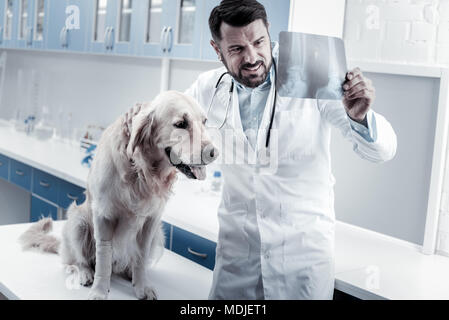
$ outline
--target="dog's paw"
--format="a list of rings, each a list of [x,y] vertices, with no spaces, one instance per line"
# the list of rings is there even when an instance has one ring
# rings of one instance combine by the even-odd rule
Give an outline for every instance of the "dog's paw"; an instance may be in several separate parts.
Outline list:
[[[140,300],[157,300],[157,295],[155,289],[150,286],[134,286],[134,290],[137,298]]]
[[[108,294],[108,292],[104,292],[100,290],[92,288],[89,293],[88,298],[88,300],[107,300]]]
[[[81,268],[79,272],[79,277],[80,285],[85,286],[91,286],[94,280],[94,272],[92,269],[88,268]]]

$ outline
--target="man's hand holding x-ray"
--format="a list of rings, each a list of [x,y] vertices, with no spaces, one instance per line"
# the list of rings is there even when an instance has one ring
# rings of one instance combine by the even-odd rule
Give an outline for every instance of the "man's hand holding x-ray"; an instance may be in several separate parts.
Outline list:
[[[366,116],[375,98],[375,90],[372,84],[372,81],[365,77],[364,76],[359,68],[356,68],[346,74],[346,79],[343,85],[344,95],[342,100],[346,111],[350,118],[360,123],[364,122]]]

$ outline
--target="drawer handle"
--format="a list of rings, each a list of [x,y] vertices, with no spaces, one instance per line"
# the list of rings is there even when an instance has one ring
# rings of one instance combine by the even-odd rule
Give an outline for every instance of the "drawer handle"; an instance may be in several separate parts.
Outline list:
[[[67,192],[67,196],[70,200],[77,201],[78,199],[78,197],[72,195],[68,193]]]
[[[194,251],[189,247],[187,249],[189,253],[196,256],[201,258],[206,259],[208,255],[203,253],[199,253]]]
[[[45,188],[49,188],[50,186],[50,184],[43,181],[41,181],[39,182],[40,186],[41,186]]]
[[[24,172],[20,170],[16,170],[15,173],[20,176],[24,176]]]

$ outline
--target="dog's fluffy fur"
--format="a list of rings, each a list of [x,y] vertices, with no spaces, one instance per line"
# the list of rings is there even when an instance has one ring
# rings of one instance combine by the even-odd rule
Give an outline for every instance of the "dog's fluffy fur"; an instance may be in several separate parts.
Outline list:
[[[140,299],[155,299],[156,295],[152,287],[146,282],[146,267],[150,260],[157,260],[163,250],[164,238],[161,226],[161,214],[171,193],[171,188],[176,179],[176,167],[169,157],[167,149],[174,152],[183,165],[183,171],[190,171],[191,176],[204,179],[204,166],[217,158],[218,152],[214,151],[211,161],[189,166],[188,159],[197,158],[192,148],[182,148],[182,144],[191,143],[192,137],[201,137],[201,153],[205,147],[212,145],[204,127],[204,114],[201,108],[191,97],[175,92],[167,92],[160,95],[151,103],[144,104],[139,112],[132,117],[132,124],[127,135],[123,130],[126,119],[124,115],[106,129],[99,143],[96,155],[89,173],[86,194],[86,201],[80,205],[72,204],[68,210],[68,219],[64,226],[61,245],[55,237],[46,234],[51,228],[51,219],[45,219],[32,226],[21,238],[24,248],[37,247],[44,251],[60,253],[64,264],[77,267],[81,284],[87,286],[93,284],[89,295],[89,299],[106,299],[109,289],[111,272],[125,275],[132,280],[136,296]],[[189,133],[186,137],[187,141],[173,143],[174,123],[185,120],[189,125],[182,129]]]
[[[28,231],[21,235],[19,239],[21,243],[24,250],[35,249],[45,252],[54,253],[58,253],[60,242],[57,238],[53,236],[48,234],[52,229],[52,218],[43,218],[29,228]]]

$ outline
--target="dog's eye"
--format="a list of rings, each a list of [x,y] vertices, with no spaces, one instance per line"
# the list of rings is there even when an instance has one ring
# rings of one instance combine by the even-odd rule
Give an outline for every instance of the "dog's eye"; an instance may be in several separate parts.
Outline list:
[[[173,125],[177,128],[181,129],[185,129],[189,126],[188,125],[187,121],[181,121],[176,123]]]

